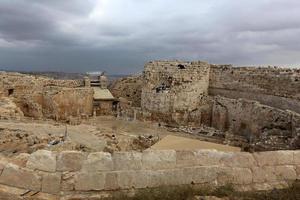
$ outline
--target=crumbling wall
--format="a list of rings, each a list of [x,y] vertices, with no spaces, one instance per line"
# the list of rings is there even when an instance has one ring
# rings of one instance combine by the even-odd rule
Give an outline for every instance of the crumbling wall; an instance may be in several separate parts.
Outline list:
[[[64,120],[71,116],[81,116],[83,115],[88,116],[92,115],[93,111],[93,88],[61,88],[60,89],[52,91],[52,93],[48,92],[49,91],[45,92],[43,97],[44,101],[42,103],[42,108],[44,112],[44,116],[54,118],[60,120]]]
[[[0,83],[2,96],[9,96],[21,109],[25,116],[39,119],[44,117],[48,117],[56,119],[66,119],[70,116],[78,116],[83,114],[90,115],[92,114],[92,103],[93,93],[91,89],[80,87],[83,83],[79,80],[56,80],[38,76],[26,75],[18,73],[12,73],[0,72]]]
[[[124,98],[130,101],[131,106],[136,107],[141,107],[141,95],[142,91],[143,77],[140,75],[134,75],[136,76],[132,76],[119,79],[114,81],[109,87],[109,88],[112,93],[114,97],[119,98]]]
[[[0,100],[0,119],[21,119],[24,115],[20,108],[12,101],[13,100],[7,97],[1,97]]]
[[[286,151],[264,152],[251,154],[249,153],[228,153],[211,150],[180,151],[170,150],[163,150],[157,151],[149,150],[142,152],[118,152],[113,154],[102,152],[86,153],[74,151],[54,152],[39,150],[29,156],[19,165],[13,164],[2,158],[0,164],[0,187],[6,186],[11,188],[10,192],[17,191],[17,188],[25,190],[23,195],[32,195],[32,193],[40,192],[39,195],[46,194],[51,194],[62,197],[66,195],[70,198],[79,199],[83,198],[82,193],[86,194],[84,198],[91,197],[100,192],[121,190],[150,188],[159,187],[163,185],[212,185],[217,187],[231,183],[238,189],[243,190],[267,190],[287,187],[290,182],[300,178],[300,151]],[[31,193],[25,193],[28,189]]]
[[[156,61],[154,62],[150,62],[146,64],[143,77],[144,81],[142,89],[141,104],[142,109],[156,114],[157,118],[166,118],[174,116],[175,118],[179,118],[187,112],[190,112],[197,109],[206,103],[206,99],[208,91],[209,71],[210,65],[204,62],[190,62],[168,61]]]
[[[288,109],[300,113],[300,69],[289,69],[269,67],[234,67],[226,65],[212,65],[210,70],[209,87],[209,94],[214,96],[218,95],[230,98],[243,98],[258,101],[263,104],[278,108],[285,110]]]
[[[294,112],[278,109],[260,104],[259,102],[242,99],[233,99],[217,96],[214,100],[212,115],[212,126],[223,131],[228,131],[233,134],[242,136],[248,139],[248,142],[255,144],[257,143],[266,149],[278,149],[299,148],[295,142],[300,135],[300,115]]]

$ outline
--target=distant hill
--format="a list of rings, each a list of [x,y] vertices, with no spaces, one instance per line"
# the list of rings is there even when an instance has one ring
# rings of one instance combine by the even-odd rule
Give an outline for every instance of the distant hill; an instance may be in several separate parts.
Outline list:
[[[49,77],[54,79],[67,80],[71,79],[72,80],[83,79],[84,75],[85,76],[87,75],[84,73],[77,73],[59,72],[50,72],[28,71],[10,71],[4,70],[2,71],[13,72],[18,72],[20,73],[33,75],[44,76]],[[108,77],[111,81],[117,79],[122,78],[127,76],[129,75],[115,75],[107,74]]]

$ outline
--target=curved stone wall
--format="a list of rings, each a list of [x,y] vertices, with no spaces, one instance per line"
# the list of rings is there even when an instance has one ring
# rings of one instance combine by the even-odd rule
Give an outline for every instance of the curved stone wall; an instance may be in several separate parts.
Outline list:
[[[142,152],[117,152],[113,154],[102,152],[86,153],[74,151],[68,151],[57,153],[44,150],[40,150],[30,155],[25,165],[16,165],[5,161],[1,158],[0,167],[1,174],[0,179],[0,187],[10,187],[22,189],[26,192],[52,194],[56,196],[70,196],[78,194],[86,194],[91,195],[97,193],[109,191],[135,189],[151,187],[158,187],[162,185],[168,185],[207,184],[217,186],[231,183],[241,190],[260,190],[285,187],[289,181],[293,181],[300,178],[300,151],[284,151],[264,152],[251,154],[242,152],[236,153],[227,153],[210,150],[184,151],[164,150],[157,151],[149,150]]]
[[[230,65],[225,66],[219,65],[211,65],[209,83],[209,95],[215,96],[218,95],[233,99],[242,98],[258,101],[266,105],[285,110],[288,109],[300,113],[300,83],[299,85],[300,77],[300,69],[296,69],[265,67],[233,67]]]

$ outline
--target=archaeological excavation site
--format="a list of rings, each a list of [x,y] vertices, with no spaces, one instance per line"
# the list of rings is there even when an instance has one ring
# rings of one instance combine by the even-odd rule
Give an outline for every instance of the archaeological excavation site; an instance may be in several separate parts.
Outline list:
[[[117,199],[116,195],[126,195],[118,199],[151,199],[149,198],[135,198],[134,195],[167,187],[194,188],[208,187],[212,190],[231,187],[238,192],[244,193],[251,192],[286,190],[300,180],[300,68],[262,67],[240,67],[229,65],[216,65],[200,61],[188,62],[176,60],[172,61],[153,61],[146,63],[142,73],[111,79],[108,73],[96,72],[89,72],[75,78],[55,78],[40,74],[31,74],[0,71],[0,199],[62,200]],[[227,197],[203,197],[195,195],[189,199],[230,199]]]

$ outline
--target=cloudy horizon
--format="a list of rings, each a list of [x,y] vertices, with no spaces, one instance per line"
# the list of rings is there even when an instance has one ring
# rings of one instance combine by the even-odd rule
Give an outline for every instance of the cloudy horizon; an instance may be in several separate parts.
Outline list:
[[[202,60],[216,64],[253,65],[269,65],[300,66],[300,46],[299,42],[300,28],[300,1],[294,0],[198,0],[78,0],[67,1],[55,0],[48,1],[29,0],[1,0],[0,5],[0,69],[28,71],[56,71],[75,72],[96,71],[100,70],[115,74],[127,74],[141,71],[145,62],[152,60],[178,59],[183,60]]]

